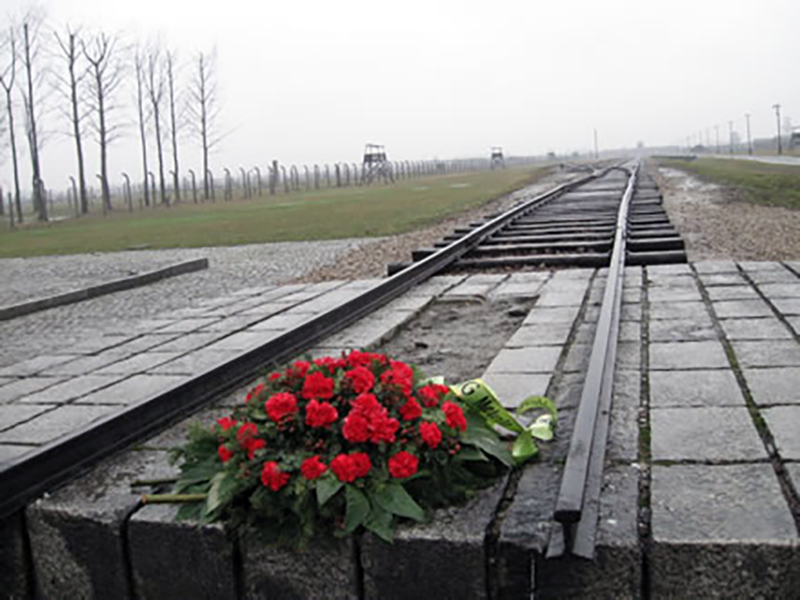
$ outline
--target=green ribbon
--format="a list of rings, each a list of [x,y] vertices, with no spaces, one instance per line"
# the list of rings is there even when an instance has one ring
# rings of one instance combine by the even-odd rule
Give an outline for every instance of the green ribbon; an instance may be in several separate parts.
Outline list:
[[[466,405],[475,409],[483,416],[489,426],[499,425],[507,430],[517,434],[512,449],[512,455],[518,464],[522,464],[538,452],[534,438],[545,441],[551,440],[557,417],[556,408],[550,400],[542,396],[532,396],[525,399],[516,410],[516,416],[503,407],[494,391],[482,379],[474,379],[449,387],[453,394]],[[538,408],[547,411],[526,427],[519,422],[518,418],[528,412]]]

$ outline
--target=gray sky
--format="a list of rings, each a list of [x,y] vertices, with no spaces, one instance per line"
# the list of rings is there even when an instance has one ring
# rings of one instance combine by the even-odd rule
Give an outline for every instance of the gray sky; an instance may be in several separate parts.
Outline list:
[[[507,154],[525,155],[590,149],[595,126],[602,147],[684,143],[687,135],[703,132],[717,124],[726,141],[728,119],[744,135],[744,113],[751,112],[753,137],[775,135],[775,118],[771,105],[780,101],[783,113],[800,125],[800,75],[796,66],[800,4],[797,0],[630,0],[562,0],[558,2],[493,0],[406,0],[400,3],[362,0],[251,1],[99,0],[52,0],[43,2],[51,27],[62,28],[67,23],[121,33],[127,42],[160,38],[178,49],[181,62],[198,51],[217,47],[222,113],[220,129],[228,133],[212,160],[213,168],[265,165],[274,158],[286,163],[358,161],[365,142],[385,143],[390,159],[444,158],[486,155],[491,145],[502,145]],[[69,137],[56,135],[43,149],[43,176],[49,188],[63,189],[76,165]],[[116,185],[120,172],[139,173],[137,131],[132,125],[111,149],[111,172]],[[199,145],[188,137],[181,141],[182,167],[200,169]],[[6,148],[0,155],[0,183],[7,185],[12,174]],[[1,12],[7,15],[30,4],[17,0],[3,0]],[[53,112],[42,125],[53,131],[67,130]],[[87,144],[90,173],[98,171],[97,147]],[[132,108],[132,92],[125,88],[118,97]],[[29,169],[24,164],[23,178],[29,180]],[[24,119],[18,104],[18,124]]]

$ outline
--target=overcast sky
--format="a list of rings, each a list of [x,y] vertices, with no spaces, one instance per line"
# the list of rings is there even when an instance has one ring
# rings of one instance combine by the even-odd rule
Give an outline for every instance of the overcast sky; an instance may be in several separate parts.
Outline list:
[[[353,0],[257,1],[221,0],[52,0],[43,2],[50,27],[80,26],[120,33],[128,43],[160,37],[179,51],[179,60],[187,61],[199,50],[217,49],[222,115],[220,130],[228,133],[212,160],[214,169],[263,166],[273,159],[288,163],[359,161],[366,141],[385,144],[390,159],[447,158],[486,155],[491,145],[503,146],[507,154],[522,155],[590,149],[596,127],[601,148],[685,142],[686,136],[719,127],[726,137],[729,119],[744,136],[744,113],[751,112],[753,137],[775,135],[774,102],[800,126],[800,72],[798,67],[800,4],[797,0],[561,0],[556,2],[492,0],[407,0],[400,2]],[[76,166],[70,138],[55,135],[43,149],[43,177],[49,189],[65,188]],[[112,148],[110,162],[115,185],[120,172],[139,173],[137,130],[132,126]],[[200,147],[188,136],[181,141],[182,167],[200,169]],[[11,170],[4,134],[0,163],[0,184],[9,185]],[[14,14],[31,3],[17,0],[2,0],[2,14]],[[42,125],[53,132],[67,130],[53,112]],[[97,147],[87,144],[90,173],[98,171]],[[123,89],[118,99],[132,105],[131,89]],[[27,183],[30,170],[24,165],[22,175]],[[19,103],[17,121],[24,122]]]

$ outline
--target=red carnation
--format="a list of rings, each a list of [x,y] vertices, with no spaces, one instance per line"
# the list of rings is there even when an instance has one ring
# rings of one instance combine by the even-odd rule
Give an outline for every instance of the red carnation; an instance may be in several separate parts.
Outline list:
[[[345,420],[342,430],[343,435],[349,442],[356,443],[366,442],[370,438],[369,423],[365,416],[352,410]]]
[[[400,479],[409,477],[413,475],[417,472],[419,459],[406,451],[401,451],[389,458],[388,463],[389,471],[392,477]]]
[[[420,433],[423,440],[431,449],[435,449],[438,446],[442,439],[442,434],[436,423],[430,422],[422,422],[419,426]]]
[[[312,457],[305,459],[301,466],[301,474],[308,480],[314,480],[318,478],[327,471],[328,467],[320,461],[320,456],[316,455]]]
[[[281,373],[275,372],[274,372],[269,375],[269,380],[271,381],[275,381],[279,380],[282,376]]]
[[[372,372],[367,367],[359,366],[345,373],[345,378],[349,380],[355,393],[360,394],[370,391],[373,387],[375,382],[375,378]]]
[[[249,391],[245,398],[245,402],[249,402],[252,399],[256,397],[267,388],[263,383],[256,386]]]
[[[439,401],[450,391],[447,386],[440,384],[429,384],[419,389],[417,392],[426,407],[436,407]]]
[[[325,427],[335,422],[338,417],[338,413],[335,407],[326,402],[320,402],[313,400],[307,404],[305,422],[308,426],[314,428]]]
[[[281,422],[281,420],[298,412],[297,400],[295,396],[289,393],[282,392],[272,396],[265,402],[265,409],[270,419],[277,423]]]
[[[457,405],[451,402],[445,402],[442,407],[442,409],[446,417],[445,424],[454,429],[459,429],[464,432],[466,428],[466,421],[462,409]]]
[[[243,423],[239,428],[236,435],[238,441],[240,445],[244,448],[246,444],[248,439],[253,438],[257,435],[257,426],[252,423]]]
[[[391,370],[384,372],[381,377],[381,381],[387,386],[392,385],[397,386],[406,395],[410,393],[413,386],[413,371],[407,364],[397,361],[390,361],[391,366]]]
[[[329,356],[327,357],[322,357],[314,360],[314,363],[316,366],[324,368],[328,370],[329,374],[333,375],[337,369],[343,368],[346,366],[346,362],[340,358],[334,358]]]
[[[405,420],[413,420],[418,418],[422,415],[422,411],[421,407],[417,401],[413,398],[409,398],[407,402],[399,409],[402,417]]]
[[[236,420],[230,417],[223,417],[218,420],[217,423],[223,431],[227,431],[238,424]]]
[[[356,478],[366,477],[372,467],[372,463],[368,454],[358,452],[350,454],[350,458]]]
[[[243,448],[247,451],[248,459],[252,460],[254,457],[257,450],[265,448],[267,444],[265,440],[258,438],[250,438],[245,441]]]
[[[370,367],[373,361],[382,358],[386,358],[379,355],[367,352],[362,352],[358,350],[353,350],[346,358],[347,364],[354,368],[359,366]]]
[[[389,417],[387,409],[379,403],[376,397],[372,394],[365,393],[358,396],[352,404],[352,408],[345,421],[342,432],[347,440],[354,443],[364,442],[368,439],[374,443],[385,442],[394,443],[396,431],[399,427],[399,422],[395,419]]]
[[[286,485],[290,478],[290,474],[281,472],[276,462],[272,461],[264,463],[262,471],[261,478],[263,485],[276,492]]]
[[[223,445],[220,445],[218,449],[218,455],[222,463],[226,462],[232,458],[234,454],[234,452],[230,450]]]
[[[291,369],[294,374],[300,377],[305,377],[311,365],[308,361],[297,361],[292,364]]]
[[[317,371],[308,375],[305,379],[302,391],[302,397],[308,400],[315,399],[329,399],[333,397],[334,381],[326,376],[322,373]]]

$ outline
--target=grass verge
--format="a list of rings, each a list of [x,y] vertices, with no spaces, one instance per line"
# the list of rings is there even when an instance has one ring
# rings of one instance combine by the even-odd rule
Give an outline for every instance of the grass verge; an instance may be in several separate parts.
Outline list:
[[[98,215],[43,224],[25,222],[25,226],[12,231],[7,226],[0,230],[0,258],[117,251],[133,247],[159,248],[225,246],[257,243],[382,236],[411,231],[478,206],[539,179],[550,170],[546,167],[528,167],[484,172],[443,175],[399,181],[395,185],[323,189],[236,200],[226,203],[218,199],[216,203],[183,204],[169,208],[151,208],[131,213],[119,210],[105,217]]]

